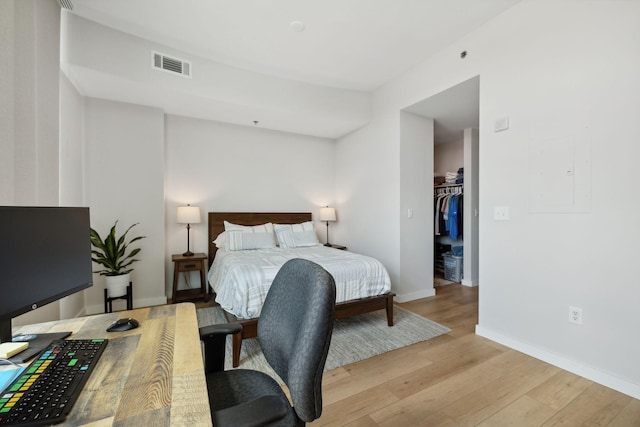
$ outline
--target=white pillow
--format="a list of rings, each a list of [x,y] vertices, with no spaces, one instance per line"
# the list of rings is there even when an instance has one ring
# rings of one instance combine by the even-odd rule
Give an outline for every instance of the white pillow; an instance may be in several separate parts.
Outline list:
[[[228,245],[227,231],[220,233],[213,242],[217,248],[221,249],[225,249],[229,246]]]
[[[232,251],[239,250],[261,249],[272,248],[276,246],[273,225],[272,223],[267,223],[255,226],[247,226],[235,224],[224,221],[226,237],[226,242],[225,249]]]
[[[265,232],[272,233],[274,232],[274,228],[272,223],[266,223],[254,226],[250,226],[235,224],[225,221],[224,222],[225,231],[232,231],[239,230],[248,233]]]
[[[230,231],[228,236],[229,244],[227,249],[231,251],[241,250],[264,249],[277,247],[272,233],[261,232],[251,233],[247,233],[239,231]]]
[[[275,224],[274,229],[279,246],[283,248],[288,248],[303,247],[316,246],[320,244],[311,221],[298,224]]]

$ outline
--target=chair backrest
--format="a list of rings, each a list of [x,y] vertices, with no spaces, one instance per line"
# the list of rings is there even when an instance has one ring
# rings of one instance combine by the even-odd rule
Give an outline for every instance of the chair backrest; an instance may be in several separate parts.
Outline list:
[[[300,419],[306,422],[310,422],[319,417],[322,411],[322,395],[321,390],[322,376],[332,334],[335,311],[336,290],[333,276],[320,266],[310,261],[301,259],[291,259],[284,264],[274,279],[264,303],[258,324],[258,335],[260,344],[267,361],[286,384],[290,392],[294,409]]]

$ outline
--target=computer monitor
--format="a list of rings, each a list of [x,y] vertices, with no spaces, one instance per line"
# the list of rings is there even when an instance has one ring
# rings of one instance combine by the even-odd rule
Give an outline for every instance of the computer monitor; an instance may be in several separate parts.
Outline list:
[[[92,286],[92,271],[89,208],[83,207],[34,207],[0,206],[0,342],[12,341],[12,318]],[[46,346],[51,340],[41,334],[37,334],[18,341],[30,341],[30,355],[35,355],[39,350],[31,345]],[[60,335],[52,335],[51,339],[57,339]]]

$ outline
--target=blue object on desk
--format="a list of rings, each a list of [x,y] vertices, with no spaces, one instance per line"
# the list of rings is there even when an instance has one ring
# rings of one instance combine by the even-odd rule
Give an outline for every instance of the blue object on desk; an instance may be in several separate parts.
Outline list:
[[[5,370],[0,371],[0,391],[4,392],[5,388],[17,377],[24,371],[25,367],[17,367],[13,367]]]

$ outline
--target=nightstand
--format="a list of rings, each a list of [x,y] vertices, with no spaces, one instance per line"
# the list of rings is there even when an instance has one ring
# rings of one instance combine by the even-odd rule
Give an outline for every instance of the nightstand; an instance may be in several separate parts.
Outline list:
[[[347,247],[342,245],[334,244],[328,244],[330,245],[325,245],[325,246],[341,250],[347,250]]]
[[[206,301],[207,297],[206,266],[207,255],[204,253],[196,253],[192,256],[185,256],[181,254],[176,254],[172,255],[172,260],[174,264],[173,292],[172,297],[172,302],[176,303],[184,300],[188,300],[202,298]],[[177,289],[179,277],[179,273],[184,272],[191,272],[194,271],[200,271],[200,288],[183,289],[179,290]]]

